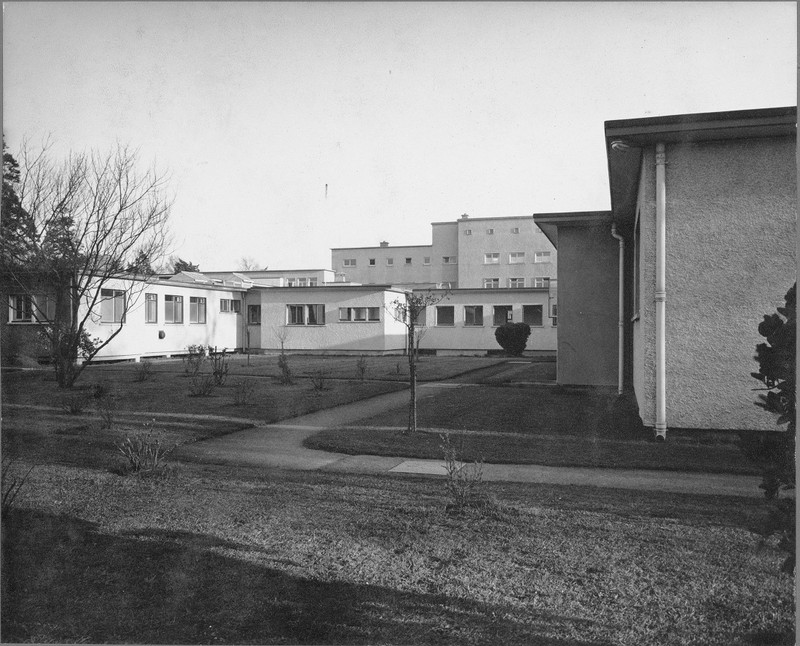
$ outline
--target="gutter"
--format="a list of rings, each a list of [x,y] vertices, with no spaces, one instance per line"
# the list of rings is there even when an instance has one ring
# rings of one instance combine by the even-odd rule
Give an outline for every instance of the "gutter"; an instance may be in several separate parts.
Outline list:
[[[654,299],[655,303],[656,367],[656,384],[655,403],[656,409],[655,434],[656,440],[665,440],[667,431],[666,414],[665,325],[666,290],[665,266],[666,262],[666,221],[665,172],[666,160],[665,145],[662,141],[656,144],[655,158],[656,174],[656,278]]]
[[[624,356],[624,256],[624,238],[616,232],[616,222],[611,226],[611,235],[619,241],[618,280],[618,395],[623,394]]]

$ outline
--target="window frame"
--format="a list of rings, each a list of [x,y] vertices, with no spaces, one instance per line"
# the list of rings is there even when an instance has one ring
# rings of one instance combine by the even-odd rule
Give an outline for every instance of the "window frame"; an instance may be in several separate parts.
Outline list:
[[[164,297],[164,309],[165,313],[164,318],[164,323],[171,325],[180,325],[184,324],[183,307],[183,295],[165,294]],[[177,310],[180,315],[180,320],[175,320],[175,314]],[[167,303],[170,302],[171,318],[168,314],[168,310]],[[176,306],[179,305],[179,309],[176,310]]]
[[[542,289],[545,288],[549,289],[550,285],[550,280],[551,280],[550,276],[538,276],[533,278],[533,287]],[[540,282],[543,284],[536,284]]]
[[[261,324],[261,304],[247,304],[247,325],[260,326]],[[257,316],[253,316],[254,313]]]
[[[100,288],[100,324],[125,324],[126,313],[125,291],[111,288]],[[111,319],[107,319],[106,304],[111,303]],[[121,311],[118,312],[118,305]]]
[[[464,327],[484,327],[483,307],[482,305],[464,305]]]
[[[509,305],[493,305],[492,327],[499,327],[513,321],[513,306]],[[506,313],[505,319],[502,323],[498,323],[498,315],[501,311]]]
[[[344,258],[343,261],[342,266],[345,267],[357,267],[357,259],[353,258]]]
[[[202,325],[207,324],[207,298],[205,297],[189,296],[189,324]]]
[[[508,264],[525,264],[526,260],[524,251],[520,252],[509,252],[508,257]]]
[[[551,251],[534,251],[534,258],[533,262],[537,264],[551,262]]]
[[[455,306],[451,305],[436,305],[436,314],[435,327],[455,327]],[[445,310],[450,310],[450,315],[451,323],[441,323],[441,315]]]
[[[500,256],[499,252],[492,252],[490,253],[483,253],[484,257],[483,262],[484,265],[491,265],[500,264]]]
[[[450,265],[454,265],[458,264],[457,260],[457,256],[443,256],[442,259],[442,264]]]
[[[508,288],[513,289],[521,288],[525,288],[525,283],[526,279],[523,277],[509,277],[508,280]],[[516,283],[521,281],[521,284],[511,284]]]
[[[483,289],[499,289],[500,285],[499,284],[499,278],[483,278]]]
[[[8,322],[17,324],[24,323],[34,323],[34,314],[33,297],[29,294],[22,294],[9,294],[8,298],[9,314],[9,318]],[[18,307],[17,299],[21,299],[21,307]],[[16,315],[21,311],[21,316]]]
[[[145,324],[158,324],[158,293],[145,293]],[[151,307],[154,307],[155,312],[151,312]]]
[[[511,229],[511,233],[514,234],[519,234],[520,232],[520,228],[518,227],[512,227]]]
[[[423,265],[427,266],[431,264],[431,257],[429,256],[427,257],[423,257]]]
[[[309,326],[316,327],[325,325],[325,304],[301,304],[294,303],[290,304],[286,304],[286,326]]]
[[[544,308],[543,304],[525,304],[523,307],[523,322],[528,324],[531,327],[544,327]],[[538,308],[538,317],[534,317],[526,316],[526,310],[534,309]],[[538,320],[538,323],[530,321],[531,318]]]

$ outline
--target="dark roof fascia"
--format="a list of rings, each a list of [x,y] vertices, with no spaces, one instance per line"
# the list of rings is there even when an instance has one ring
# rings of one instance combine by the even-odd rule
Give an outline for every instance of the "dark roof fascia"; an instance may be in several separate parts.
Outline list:
[[[583,227],[604,225],[612,222],[612,211],[580,211],[576,212],[536,213],[533,216],[535,222],[554,246],[557,248],[558,236],[558,227],[563,226],[578,226]]]
[[[239,274],[248,277],[258,274],[256,277],[270,277],[263,274],[265,274],[281,276],[287,273],[306,272],[322,272],[326,271],[333,272],[333,269],[286,269],[282,270],[243,270],[221,271],[207,271],[201,272],[207,276],[211,276]]]
[[[456,224],[473,222],[478,221],[492,221],[496,222],[514,220],[528,220],[532,218],[532,215],[527,215],[523,216],[509,216],[487,217],[477,217],[461,218],[454,221],[445,222],[443,221],[430,223],[433,225],[437,225]]]
[[[382,246],[359,247],[331,248],[331,251],[346,251],[369,250],[392,249],[399,249],[422,248],[431,248],[433,245],[392,245],[381,247]]]
[[[775,108],[690,114],[607,121],[604,125],[611,207],[615,222],[633,221],[641,172],[643,148],[661,142],[665,143],[713,141],[737,139],[788,136],[796,136],[796,106]],[[616,151],[611,144],[620,140],[625,146]]]
[[[314,290],[343,290],[366,291],[374,292],[377,291],[388,291],[402,293],[407,291],[392,285],[384,284],[354,285],[326,283],[328,284],[309,286],[294,286],[290,287],[286,286],[276,286],[254,285],[250,290],[261,289],[272,291],[290,291],[304,293]]]

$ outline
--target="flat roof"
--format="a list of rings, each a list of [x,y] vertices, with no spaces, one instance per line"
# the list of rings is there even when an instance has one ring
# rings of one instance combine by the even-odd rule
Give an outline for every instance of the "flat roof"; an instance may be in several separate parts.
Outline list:
[[[509,216],[487,217],[476,217],[460,218],[454,221],[445,222],[445,221],[432,222],[431,225],[459,224],[457,223],[480,221],[491,221],[516,220],[527,220],[532,218],[532,215],[526,215],[522,216]]]
[[[538,213],[534,214],[534,220],[544,233],[553,245],[557,247],[558,233],[558,226],[574,225],[575,226],[584,226],[603,225],[612,221],[612,212],[608,210],[602,211],[588,211],[570,212]]]
[[[430,244],[428,245],[395,245],[381,246],[355,247],[333,248],[329,248],[333,251],[365,250],[382,249],[400,249],[423,248],[429,248],[433,246]]]

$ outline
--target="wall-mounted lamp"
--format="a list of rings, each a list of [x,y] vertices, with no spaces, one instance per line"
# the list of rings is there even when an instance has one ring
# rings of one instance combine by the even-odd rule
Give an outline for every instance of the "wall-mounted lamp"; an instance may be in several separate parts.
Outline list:
[[[623,152],[629,150],[632,146],[626,142],[622,140],[614,140],[611,144],[611,148],[616,151],[620,151]]]

